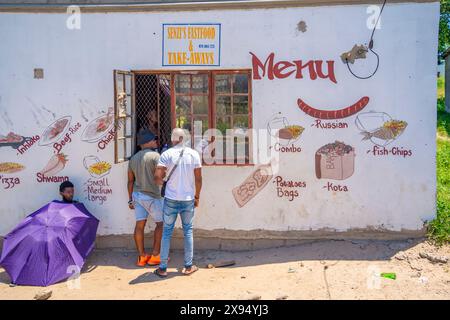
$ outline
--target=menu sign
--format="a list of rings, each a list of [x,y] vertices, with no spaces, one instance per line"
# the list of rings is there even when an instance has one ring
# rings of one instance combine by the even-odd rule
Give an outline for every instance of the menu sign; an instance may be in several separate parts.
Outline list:
[[[162,66],[220,66],[220,40],[221,24],[163,24],[162,62]]]

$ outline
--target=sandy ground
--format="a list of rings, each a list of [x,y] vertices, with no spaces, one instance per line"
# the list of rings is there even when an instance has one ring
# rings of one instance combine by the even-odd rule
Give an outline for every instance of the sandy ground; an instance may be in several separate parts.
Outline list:
[[[46,290],[52,290],[51,299],[228,299],[404,299],[450,299],[450,263],[431,262],[435,257],[450,258],[450,246],[437,248],[423,240],[406,241],[318,241],[298,246],[239,252],[213,251],[197,251],[195,259],[201,270],[190,276],[183,276],[176,270],[183,265],[182,251],[172,251],[169,267],[170,276],[164,280],[151,273],[155,268],[139,268],[134,266],[135,252],[112,250],[97,250],[90,256],[78,280],[60,283],[43,289],[38,287],[9,286],[9,278],[5,271],[0,268],[0,299],[33,299],[36,294]],[[220,260],[235,260],[236,265],[228,267],[208,269],[206,265]],[[378,276],[384,272],[396,272],[396,280],[388,279]],[[433,258],[421,258],[426,254]]]

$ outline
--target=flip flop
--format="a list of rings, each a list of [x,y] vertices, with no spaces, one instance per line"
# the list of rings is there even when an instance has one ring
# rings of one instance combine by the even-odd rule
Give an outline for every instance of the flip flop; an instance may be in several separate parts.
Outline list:
[[[165,274],[167,275],[163,275],[158,272],[159,268],[156,269],[152,272],[159,277],[161,278],[165,278],[169,275]]]
[[[183,275],[189,276],[190,275],[194,273],[200,269],[197,266],[193,265],[192,267],[191,265],[191,270],[188,272],[186,272],[186,268],[184,268],[183,272],[182,270]]]

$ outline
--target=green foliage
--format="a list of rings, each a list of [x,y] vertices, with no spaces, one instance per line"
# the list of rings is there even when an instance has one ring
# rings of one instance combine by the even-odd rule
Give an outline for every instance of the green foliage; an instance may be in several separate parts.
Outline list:
[[[445,96],[445,78],[444,76],[440,76],[438,79],[437,84],[437,92],[438,98],[441,98]]]
[[[437,145],[436,163],[437,169],[437,215],[435,219],[428,224],[428,236],[438,244],[450,243],[450,113],[445,112],[445,102],[444,97],[437,99],[437,130],[438,134]]]
[[[439,33],[439,43],[438,50],[440,55],[445,52],[448,47],[450,46],[450,30],[449,26],[450,20],[450,0],[440,0],[440,10]]]
[[[445,102],[444,98],[439,98],[437,102],[437,131],[440,136],[446,137],[450,137],[450,113],[445,112]]]
[[[437,144],[437,215],[435,219],[428,224],[428,236],[438,244],[450,243],[450,141],[446,140],[438,139]]]

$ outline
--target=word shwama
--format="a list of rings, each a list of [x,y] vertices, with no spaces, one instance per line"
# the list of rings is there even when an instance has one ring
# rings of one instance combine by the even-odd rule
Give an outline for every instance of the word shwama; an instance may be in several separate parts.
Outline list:
[[[281,79],[286,78],[294,74],[296,79],[303,79],[303,70],[307,69],[311,80],[315,80],[318,78],[326,79],[327,78],[334,83],[337,83],[334,71],[334,61],[332,60],[326,61],[326,74],[323,70],[324,60],[310,60],[306,62],[299,60],[274,62],[275,58],[275,54],[271,53],[267,58],[264,63],[254,54],[251,51],[252,59],[253,77],[255,80],[259,80],[266,76],[269,80],[273,80],[275,78]],[[259,74],[261,70],[262,74]]]

